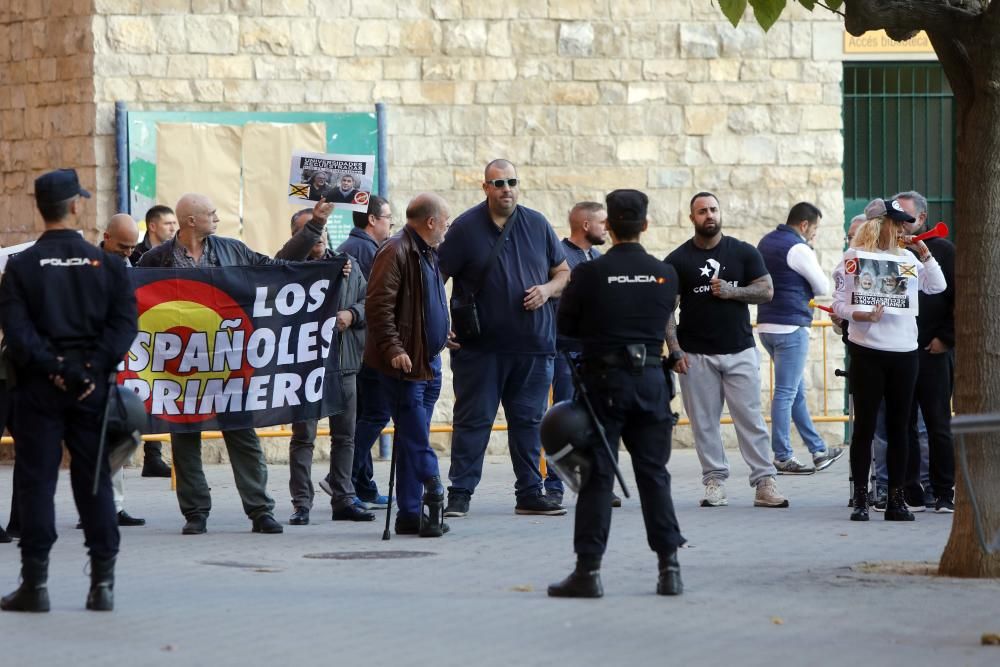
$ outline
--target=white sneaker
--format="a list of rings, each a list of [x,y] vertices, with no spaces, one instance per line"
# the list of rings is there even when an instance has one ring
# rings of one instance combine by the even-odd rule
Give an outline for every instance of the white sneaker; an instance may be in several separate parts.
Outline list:
[[[714,507],[727,506],[728,502],[723,481],[715,479],[709,479],[705,486],[705,495],[700,504],[703,507]]]
[[[757,482],[754,505],[757,507],[767,507],[786,508],[790,505],[788,499],[781,495],[777,489],[774,477],[765,477]]]

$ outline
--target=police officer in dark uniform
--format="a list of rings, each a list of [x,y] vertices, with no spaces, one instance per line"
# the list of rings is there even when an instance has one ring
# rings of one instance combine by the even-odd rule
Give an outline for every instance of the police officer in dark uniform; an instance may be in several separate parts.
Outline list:
[[[34,246],[10,259],[0,287],[0,324],[4,330],[7,356],[15,371],[14,405],[11,430],[15,440],[16,461],[15,472],[21,528],[21,587],[0,600],[2,610],[43,612],[49,610],[47,582],[49,552],[55,540],[54,497],[64,442],[71,455],[71,483],[91,561],[91,585],[86,604],[88,609],[105,611],[113,608],[114,566],[120,543],[107,457],[97,462],[101,424],[108,396],[109,377],[124,356],[137,333],[136,302],[123,261],[89,244],[75,229],[89,193],[81,187],[75,170],[60,170],[42,175],[35,182],[35,198],[46,229]],[[98,493],[92,496],[95,470],[99,470]]]
[[[683,543],[671,498],[669,474],[665,468],[671,452],[672,415],[669,408],[670,390],[661,357],[668,321],[672,318],[679,282],[674,268],[648,254],[639,243],[640,234],[647,229],[648,196],[636,190],[616,190],[605,197],[613,246],[603,257],[578,265],[562,295],[557,320],[558,334],[582,340],[582,380],[609,443],[623,442],[631,456],[650,548],[659,555],[658,594],[674,596],[683,592],[676,549]],[[612,514],[611,503],[615,469],[610,452],[595,446],[590,452],[589,477],[582,482],[576,507],[574,549],[577,555],[577,567],[565,580],[548,588],[549,597],[602,597],[603,591],[598,571],[606,546]]]

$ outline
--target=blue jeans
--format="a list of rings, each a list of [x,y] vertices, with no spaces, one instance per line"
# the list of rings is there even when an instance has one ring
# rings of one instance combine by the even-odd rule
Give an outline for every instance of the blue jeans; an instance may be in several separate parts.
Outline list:
[[[539,426],[547,405],[553,372],[553,357],[548,355],[502,354],[464,349],[452,352],[453,385],[455,396],[453,437],[449,492],[472,494],[481,479],[484,457],[499,405],[503,405],[508,425],[508,443],[515,476],[515,494],[518,499],[542,494],[542,479],[538,469],[540,453]]]
[[[785,461],[793,456],[790,439],[790,429],[792,421],[809,451],[813,454],[826,449],[826,445],[816,430],[809,414],[806,398],[806,389],[803,375],[808,354],[809,336],[807,327],[801,327],[790,334],[759,333],[760,340],[774,362],[774,391],[771,407],[771,447],[777,461]]]
[[[370,450],[390,420],[390,405],[385,395],[385,390],[380,379],[380,373],[367,366],[362,366],[357,378],[357,417],[355,433],[355,444],[352,477],[357,497],[366,502],[374,501],[379,494],[377,486],[373,478],[373,464]]]
[[[398,513],[400,517],[413,518],[420,517],[424,482],[433,477],[440,476],[437,457],[430,445],[429,432],[433,410],[441,390],[441,360],[438,354],[431,362],[435,378],[427,381],[417,381],[403,380],[380,373],[379,379],[395,425],[394,447],[396,452],[396,490]]]
[[[888,487],[888,473],[886,460],[887,440],[885,421],[885,406],[884,401],[880,406],[876,423],[876,431],[873,438],[874,462],[876,477],[876,485],[884,487]],[[918,409],[917,425],[921,459],[920,470],[920,481],[922,486],[926,487],[930,485],[929,474],[929,451],[927,430],[923,418]]]

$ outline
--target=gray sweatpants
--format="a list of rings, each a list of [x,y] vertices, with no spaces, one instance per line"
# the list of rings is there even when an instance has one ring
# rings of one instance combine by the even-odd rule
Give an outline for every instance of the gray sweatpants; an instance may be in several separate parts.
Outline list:
[[[776,470],[771,461],[770,435],[761,411],[759,363],[759,354],[756,348],[749,348],[739,353],[719,355],[687,354],[689,366],[688,372],[679,376],[684,406],[691,423],[696,449],[703,470],[703,485],[711,479],[725,481],[729,476],[729,465],[722,442],[720,422],[724,400],[735,425],[740,452],[750,469],[749,485],[754,486],[763,478],[776,475]]]
[[[354,456],[355,421],[357,405],[356,374],[341,375],[341,388],[345,411],[329,418],[331,437],[330,471],[327,477],[333,492],[331,503],[334,509],[341,509],[352,504],[355,498],[355,491],[352,481],[352,471]],[[311,471],[318,420],[309,420],[293,424],[289,456],[290,473],[289,486],[292,503],[295,508],[312,509],[315,490],[311,480]]]

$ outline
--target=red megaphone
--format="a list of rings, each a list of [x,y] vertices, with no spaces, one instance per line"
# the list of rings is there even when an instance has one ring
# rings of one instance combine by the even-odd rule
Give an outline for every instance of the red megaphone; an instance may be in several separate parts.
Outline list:
[[[940,221],[935,227],[928,231],[913,237],[913,241],[914,243],[932,238],[948,236],[949,231],[947,225]]]

